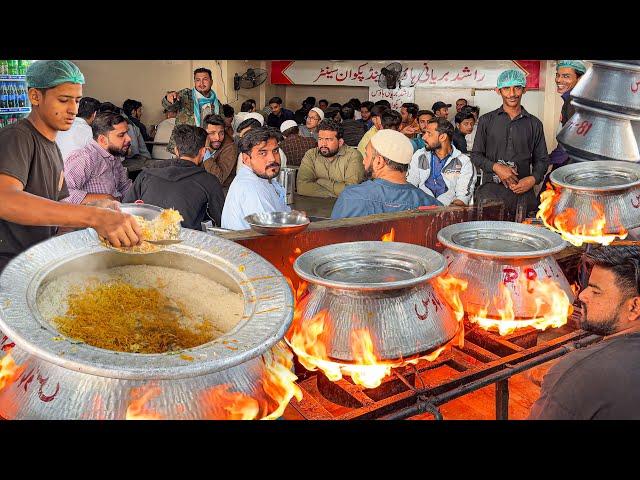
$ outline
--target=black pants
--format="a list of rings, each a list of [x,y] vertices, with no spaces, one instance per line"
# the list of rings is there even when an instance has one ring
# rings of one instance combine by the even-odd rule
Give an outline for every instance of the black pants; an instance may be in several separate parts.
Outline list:
[[[518,206],[518,202],[525,203],[525,216],[535,216],[539,203],[534,193],[533,187],[528,191],[523,194],[516,194],[506,187],[501,183],[490,182],[479,186],[475,198],[475,203],[480,204],[484,201],[499,201],[504,203],[505,209],[505,213],[504,220],[510,221],[514,222]]]

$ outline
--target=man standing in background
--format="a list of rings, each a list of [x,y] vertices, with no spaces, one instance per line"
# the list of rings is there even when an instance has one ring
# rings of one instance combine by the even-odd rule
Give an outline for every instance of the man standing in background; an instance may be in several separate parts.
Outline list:
[[[548,156],[542,122],[523,107],[521,103],[522,97],[526,92],[526,81],[524,73],[519,69],[505,70],[498,76],[496,93],[502,97],[502,106],[479,117],[478,128],[471,155],[471,160],[475,167],[483,170],[484,175],[475,197],[479,204],[486,200],[495,200],[504,202],[506,213],[506,219],[513,220],[521,205],[525,208],[524,215],[537,210],[538,203],[532,187],[542,181],[548,166]]]
[[[80,101],[78,109],[78,114],[74,120],[70,130],[58,132],[55,140],[61,151],[63,160],[67,158],[71,152],[84,146],[93,139],[93,135],[91,126],[100,105],[99,101],[91,97],[83,97]]]
[[[177,112],[176,121],[176,125],[185,124],[200,126],[204,126],[204,119],[209,113],[222,114],[222,106],[215,93],[211,88],[213,83],[211,70],[204,68],[198,68],[194,70],[194,88],[186,88],[179,91],[170,91],[162,98],[162,105],[165,110]],[[170,154],[174,154],[175,144],[172,136],[166,148]]]

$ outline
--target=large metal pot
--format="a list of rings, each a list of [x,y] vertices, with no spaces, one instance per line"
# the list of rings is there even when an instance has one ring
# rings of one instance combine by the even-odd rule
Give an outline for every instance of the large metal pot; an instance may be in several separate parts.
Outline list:
[[[430,353],[454,337],[459,328],[459,323],[451,309],[432,286],[430,280],[442,273],[445,267],[444,257],[437,252],[421,246],[398,242],[362,241],[329,245],[312,249],[298,257],[293,266],[298,276],[309,282],[307,304],[301,314],[301,328],[306,328],[313,317],[321,311],[326,311],[329,325],[324,331],[323,341],[327,348],[327,355],[330,360],[348,363],[354,362],[350,334],[357,329],[367,329],[372,339],[376,357],[380,360],[408,359]]]
[[[554,185],[558,198],[554,199],[552,216],[546,219],[551,225],[554,217],[570,208],[574,210],[574,225],[591,225],[599,213],[593,208],[593,201],[602,206],[606,223],[603,230],[603,234],[612,234],[620,232],[621,225],[628,230],[640,226],[640,165],[628,162],[607,160],[576,163],[561,167],[553,171],[550,176],[550,181]]]
[[[572,104],[575,108],[575,112],[557,135],[557,140],[566,150],[570,156],[576,156],[586,160],[619,160],[633,162],[640,161],[640,151],[638,143],[640,136],[640,115],[632,115],[603,109],[585,105],[573,99]]]
[[[24,371],[17,380],[0,390],[0,416],[14,419],[124,419],[133,391],[140,388],[157,387],[156,395],[148,400],[147,407],[164,419],[197,419],[212,418],[212,411],[220,407],[207,396],[213,387],[228,387],[229,391],[242,393],[265,405],[272,402],[262,388],[267,369],[293,317],[293,298],[286,280],[274,266],[250,250],[229,240],[190,229],[181,229],[183,243],[168,247],[160,252],[142,255],[131,255],[100,246],[95,231],[88,229],[59,236],[34,246],[11,261],[0,277],[1,306],[0,313],[0,330],[8,337],[2,340],[4,350],[11,346],[10,353]],[[37,308],[38,289],[44,282],[69,272],[123,265],[158,265],[200,274],[242,294],[245,301],[242,319],[227,333],[213,341],[184,351],[161,354],[135,354],[101,349],[64,337],[45,320]],[[201,300],[216,302],[215,298]]]
[[[640,65],[635,65],[618,61],[591,60],[592,65],[571,92],[571,97],[583,104],[629,114],[640,115]]]
[[[448,248],[443,253],[449,266],[448,273],[456,278],[469,281],[467,287],[460,295],[465,312],[475,314],[483,309],[487,309],[487,318],[500,319],[500,313],[492,300],[499,292],[500,285],[507,287],[513,300],[513,310],[516,319],[530,319],[536,317],[537,305],[536,300],[540,298],[540,292],[530,290],[525,279],[536,280],[550,279],[556,281],[572,303],[575,298],[564,274],[552,255],[568,245],[559,235],[546,229],[531,225],[505,221],[472,221],[446,226],[437,233],[438,240]]]

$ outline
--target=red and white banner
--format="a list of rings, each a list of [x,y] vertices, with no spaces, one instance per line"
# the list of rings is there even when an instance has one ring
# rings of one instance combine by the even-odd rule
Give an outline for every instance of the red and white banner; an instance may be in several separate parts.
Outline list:
[[[540,77],[540,60],[430,60],[428,61],[401,61],[402,71],[399,80],[399,87],[434,88],[495,88],[499,74],[506,69],[520,69],[526,74],[527,88],[538,89]],[[276,61],[272,61],[271,84],[367,86],[377,87],[381,69],[388,66],[390,62],[384,61]]]

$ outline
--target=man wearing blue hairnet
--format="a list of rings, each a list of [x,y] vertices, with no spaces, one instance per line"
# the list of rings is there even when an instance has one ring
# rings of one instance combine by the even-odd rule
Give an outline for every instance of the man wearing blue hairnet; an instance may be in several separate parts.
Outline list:
[[[28,116],[0,130],[0,272],[11,259],[32,246],[51,237],[56,231],[56,226],[79,227],[92,227],[115,246],[127,246],[140,244],[143,232],[132,216],[118,211],[117,202],[104,202],[97,206],[76,205],[58,201],[69,195],[64,177],[62,156],[55,140],[58,131],[65,131],[70,128],[78,112],[78,105],[82,95],[83,75],[76,65],[66,60],[39,60],[28,66],[26,74],[28,96],[32,109]]]
[[[571,102],[571,92],[586,71],[586,65],[580,60],[560,60],[556,67],[555,81],[557,90],[563,100],[560,122],[562,128],[576,111]],[[549,155],[549,161],[551,168],[544,180],[540,192],[544,191],[549,180],[550,173],[554,170],[569,163],[570,159],[568,154],[562,145],[558,143],[555,149]]]
[[[505,219],[510,220],[516,219],[516,213],[534,215],[539,205],[533,187],[542,181],[548,167],[548,156],[542,122],[523,107],[521,103],[522,97],[526,92],[526,78],[521,70],[514,69],[502,72],[498,77],[496,91],[502,98],[502,106],[479,117],[477,132],[471,155],[472,164],[484,172],[482,183],[477,190],[475,201],[479,204],[485,201],[499,201],[504,203],[506,212]]]

